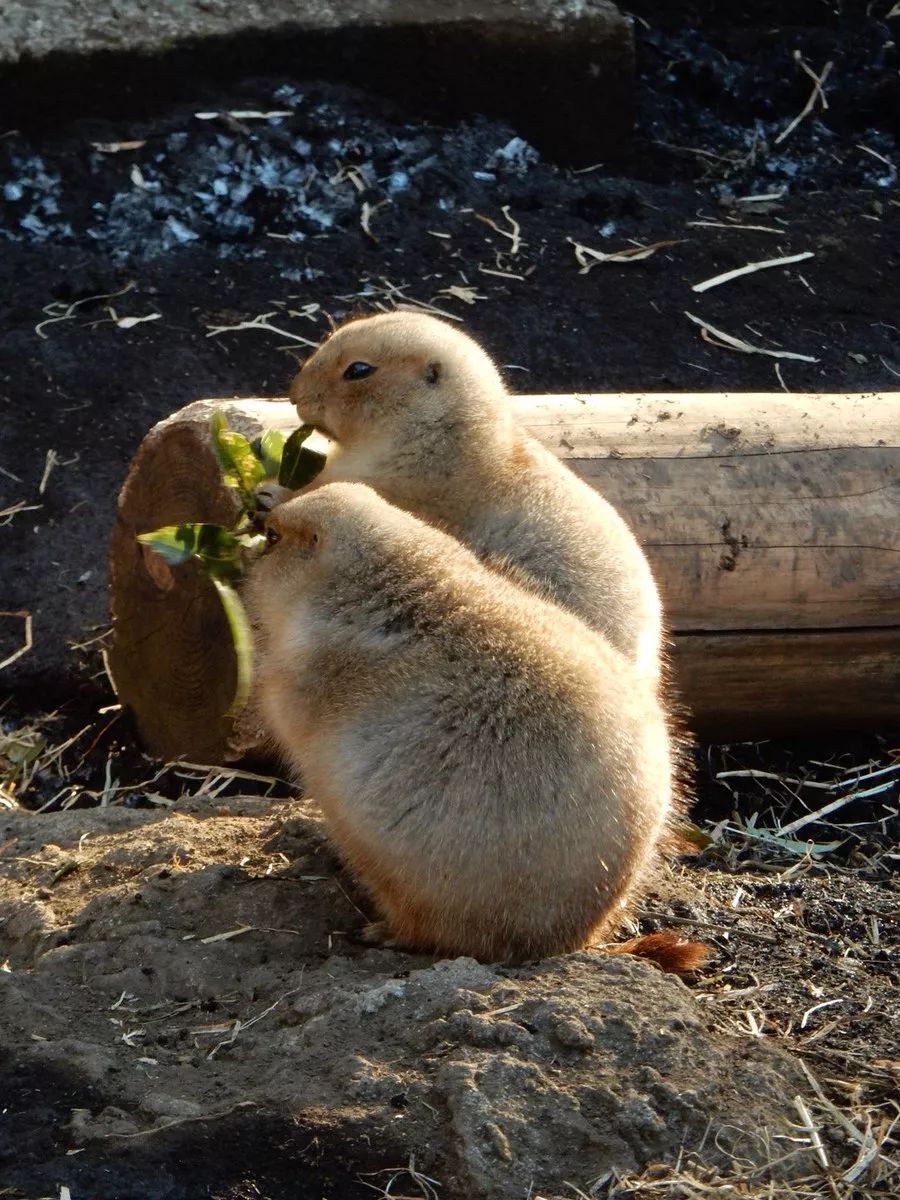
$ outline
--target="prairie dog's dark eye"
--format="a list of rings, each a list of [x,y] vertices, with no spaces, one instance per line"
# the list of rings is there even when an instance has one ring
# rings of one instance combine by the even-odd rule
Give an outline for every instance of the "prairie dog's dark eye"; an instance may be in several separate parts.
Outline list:
[[[343,373],[343,378],[348,381],[354,381],[362,379],[372,374],[376,369],[375,365],[362,361],[354,361],[347,367]]]
[[[274,528],[270,526],[266,530],[266,548],[270,549],[281,539],[281,534]]]

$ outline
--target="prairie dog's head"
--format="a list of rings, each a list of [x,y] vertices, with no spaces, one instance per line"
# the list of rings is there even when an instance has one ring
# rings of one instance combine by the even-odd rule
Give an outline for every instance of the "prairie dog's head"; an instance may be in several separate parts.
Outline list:
[[[302,421],[318,428],[345,452],[376,445],[382,448],[415,442],[420,435],[428,440],[443,430],[506,420],[505,389],[495,365],[475,341],[448,323],[422,313],[399,311],[350,321],[336,330],[309,358],[291,384],[290,396]]]
[[[276,629],[297,601],[303,602],[316,594],[343,592],[349,604],[355,595],[365,598],[371,592],[374,577],[408,553],[419,553],[423,541],[444,536],[385,501],[366,485],[344,482],[328,484],[281,504],[267,517],[267,550],[255,565],[250,581],[250,603],[264,624]]]

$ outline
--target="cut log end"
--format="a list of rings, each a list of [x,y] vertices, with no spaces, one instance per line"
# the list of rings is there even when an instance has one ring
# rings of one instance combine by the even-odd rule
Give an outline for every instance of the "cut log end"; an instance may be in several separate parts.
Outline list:
[[[134,714],[142,740],[153,754],[168,761],[183,760],[213,764],[234,759],[261,741],[251,709],[234,719],[228,715],[236,687],[236,665],[229,627],[217,593],[196,560],[170,567],[156,552],[138,542],[136,535],[183,522],[204,521],[231,526],[240,511],[235,493],[224,486],[209,434],[209,420],[214,407],[201,402],[155,427],[141,445],[122,488],[110,541],[109,582],[114,635],[108,663],[120,699]],[[250,410],[227,411],[231,425],[253,437],[265,427]]]

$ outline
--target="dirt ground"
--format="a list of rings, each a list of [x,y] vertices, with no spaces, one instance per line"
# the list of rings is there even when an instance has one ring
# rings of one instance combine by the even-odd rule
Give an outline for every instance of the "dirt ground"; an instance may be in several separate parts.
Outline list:
[[[3,672],[0,753],[0,1196],[114,1199],[241,1197],[704,1195],[890,1196],[900,1191],[896,1138],[897,854],[900,731],[698,750],[693,820],[712,840],[695,859],[669,866],[635,914],[635,928],[678,927],[714,946],[711,966],[686,987],[640,963],[590,953],[509,971],[364,949],[354,941],[366,904],[320,840],[315,814],[264,766],[259,779],[146,761],[104,674],[106,537],[126,463],[149,424],[200,395],[283,394],[297,356],[327,328],[325,315],[413,300],[453,313],[496,354],[517,390],[897,390],[900,376],[896,21],[888,3],[774,5],[635,5],[641,81],[639,129],[630,159],[578,174],[537,158],[512,130],[480,119],[443,128],[344,88],[285,79],[243,80],[138,121],[108,118],[0,133],[0,609],[33,614],[34,647]],[[810,355],[815,363],[736,353],[701,341],[685,310],[752,344]],[[811,251],[815,257],[696,295],[690,285],[748,261]],[[580,271],[571,240],[607,252],[668,241],[647,258]],[[827,99],[778,142],[814,89],[794,50],[824,82]],[[21,644],[22,620],[1,619],[0,660]],[[227,116],[237,109],[291,114],[263,119]]]
[[[715,960],[690,989],[643,963],[594,951],[520,968],[485,967],[465,958],[445,963],[357,944],[364,903],[321,840],[313,805],[256,798],[218,800],[202,790],[173,809],[101,809],[1,816],[0,1023],[3,1027],[0,1156],[7,1195],[33,1197],[63,1187],[96,1198],[360,1196],[395,1175],[403,1194],[494,1198],[567,1195],[566,1180],[595,1195],[623,1195],[652,1163],[681,1161],[683,1174],[787,1187],[815,1175],[815,1158],[799,1127],[794,1096],[810,1096],[812,1077],[872,1120],[870,1139],[881,1145],[890,1117],[898,1004],[887,947],[896,934],[896,896],[874,887],[858,869],[823,873],[806,863],[745,862],[736,873],[723,845],[699,869],[669,868],[642,906],[643,926],[680,924],[712,940]],[[851,1170],[863,1148],[814,1103],[829,1162]]]

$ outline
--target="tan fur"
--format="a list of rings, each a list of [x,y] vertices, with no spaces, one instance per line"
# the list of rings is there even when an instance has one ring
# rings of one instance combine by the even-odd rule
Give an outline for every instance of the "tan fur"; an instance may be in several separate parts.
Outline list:
[[[521,960],[570,951],[615,929],[649,864],[672,803],[670,738],[655,687],[631,662],[573,616],[485,568],[456,540],[385,501],[365,486],[333,483],[279,506],[269,520],[279,540],[252,571],[245,595],[263,634],[258,684],[268,726],[324,811],[332,839],[372,896],[385,924],[380,933],[405,946],[490,960]]]
[[[336,449],[314,487],[337,481],[358,481],[370,485],[389,501],[449,531],[491,567],[529,581],[602,633],[648,677],[659,678],[662,633],[660,603],[648,563],[633,534],[616,511],[516,423],[513,402],[489,356],[470,338],[453,326],[425,314],[402,311],[353,321],[339,328],[307,361],[291,385],[291,398],[302,421],[315,425],[335,441]],[[344,380],[346,366],[360,360],[378,368],[365,379]]]

